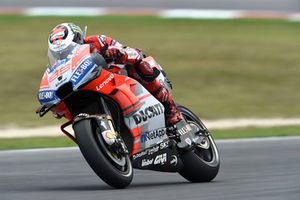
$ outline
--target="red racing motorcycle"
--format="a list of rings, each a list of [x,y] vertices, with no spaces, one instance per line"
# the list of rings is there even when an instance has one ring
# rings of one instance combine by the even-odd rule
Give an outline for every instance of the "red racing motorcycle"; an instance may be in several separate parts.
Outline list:
[[[84,157],[96,174],[109,185],[116,188],[124,188],[131,183],[133,176],[133,168],[169,172],[177,172],[191,182],[208,182],[215,178],[219,170],[220,162],[218,150],[210,132],[196,115],[184,106],[178,105],[179,110],[189,125],[178,128],[177,135],[171,134],[165,125],[164,106],[143,87],[140,83],[122,73],[110,73],[106,60],[99,54],[90,52],[90,46],[72,43],[65,54],[57,57],[49,55],[49,65],[42,78],[38,95],[41,105],[37,111],[41,118],[50,110],[58,115],[66,117],[69,121],[61,126],[62,132],[77,143]],[[169,82],[162,72],[159,77],[161,83],[169,89]],[[75,133],[70,133],[65,128],[71,124]],[[145,58],[152,60],[154,67],[159,67],[152,57]]]

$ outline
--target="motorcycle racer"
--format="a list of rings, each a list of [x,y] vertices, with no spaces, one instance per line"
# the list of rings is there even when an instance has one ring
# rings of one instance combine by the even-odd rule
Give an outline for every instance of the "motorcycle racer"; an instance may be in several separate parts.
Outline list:
[[[85,36],[80,27],[72,23],[63,23],[56,26],[50,33],[48,40],[48,44],[49,48],[48,53],[49,63],[51,66],[51,57],[55,55],[56,57],[64,54],[69,47],[69,45],[73,42],[80,44],[90,44],[90,52],[96,52],[102,55],[108,62],[110,71],[117,73],[126,68],[128,75],[141,83],[156,99],[162,103],[165,108],[165,113],[167,126],[176,128],[176,124],[182,121],[184,121],[174,102],[168,89],[161,84],[157,78],[161,72],[161,67],[152,59],[145,56],[141,50],[124,46],[116,40],[108,36],[102,35]],[[63,115],[58,108],[52,110],[55,116],[60,117]]]

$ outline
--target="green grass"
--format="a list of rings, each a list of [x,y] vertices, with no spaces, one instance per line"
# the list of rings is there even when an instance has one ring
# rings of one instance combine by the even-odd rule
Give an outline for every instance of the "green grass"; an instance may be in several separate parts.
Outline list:
[[[271,137],[296,136],[300,136],[300,127],[298,126],[293,126],[289,127],[281,127],[261,128],[257,128],[253,127],[247,128],[234,129],[222,130],[212,130],[212,133],[215,139],[222,139],[243,138],[249,138],[258,137],[256,138],[265,137]]]
[[[221,139],[244,138],[262,137],[285,136],[300,136],[300,126],[293,126],[291,127],[285,127],[263,128],[243,128],[239,129],[219,130],[212,130],[212,133],[215,139]],[[76,146],[76,144],[72,141],[66,137],[49,137],[47,138],[33,138],[11,139],[0,139],[0,150],[15,149],[41,148],[54,147],[65,147]]]
[[[8,139],[0,139],[0,150],[15,149],[22,149],[37,148],[41,148],[60,147],[66,147],[75,146],[75,143],[69,139],[65,137],[46,137],[42,138],[38,137],[36,138],[28,138]]]
[[[88,34],[103,34],[110,35],[126,45],[143,49],[146,53],[155,57],[160,64],[164,67],[174,86],[174,100],[189,107],[203,118],[250,117],[300,117],[300,94],[298,90],[300,83],[300,24],[296,23],[280,21],[232,20],[171,20],[148,17],[83,17],[79,18],[0,16],[1,37],[0,54],[1,71],[0,76],[0,126],[11,124],[16,124],[24,126],[38,126],[56,122],[49,116],[41,120],[34,114],[35,108],[39,105],[36,99],[39,83],[47,62],[46,54],[48,32],[57,24],[70,21],[77,23],[81,26],[88,25]]]

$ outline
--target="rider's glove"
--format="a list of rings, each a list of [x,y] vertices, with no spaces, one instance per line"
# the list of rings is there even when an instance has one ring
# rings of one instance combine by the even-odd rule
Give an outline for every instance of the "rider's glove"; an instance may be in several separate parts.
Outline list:
[[[127,56],[128,58],[127,54],[124,49],[116,47],[108,47],[108,48],[105,53],[105,56],[110,59],[111,59],[117,63],[118,64],[125,64],[126,60],[127,62]]]

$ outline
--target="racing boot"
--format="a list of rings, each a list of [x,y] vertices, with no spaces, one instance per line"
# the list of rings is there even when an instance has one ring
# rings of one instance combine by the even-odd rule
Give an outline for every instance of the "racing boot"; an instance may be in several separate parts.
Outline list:
[[[165,113],[168,132],[169,137],[174,139],[178,142],[177,146],[182,149],[190,149],[193,145],[195,134],[198,130],[191,126],[182,116],[178,110],[168,90],[162,86],[155,92],[151,94],[164,105],[165,109]]]
[[[167,127],[171,127],[178,123],[181,119],[182,121],[182,117],[176,106],[174,101],[172,99],[170,94],[168,90],[162,86],[160,86],[156,92],[152,93],[153,96],[162,103],[165,108],[165,115],[166,119]]]
[[[170,92],[163,86],[162,86],[158,80],[154,80],[154,81],[143,84],[146,89],[159,101],[164,105],[165,111],[166,125],[170,134],[171,135],[176,137],[178,137],[184,133],[180,129],[187,126],[189,126],[187,122],[184,119],[181,114],[178,110],[175,103],[172,98]]]

